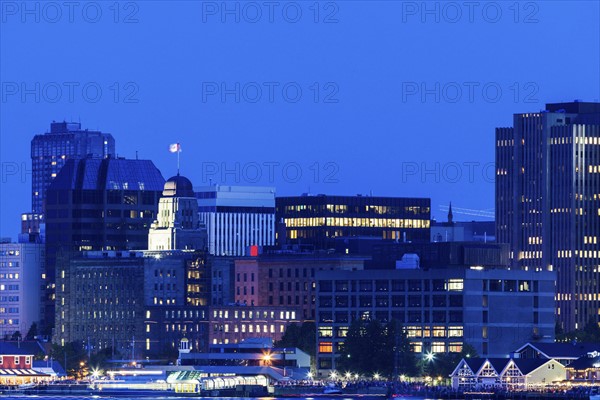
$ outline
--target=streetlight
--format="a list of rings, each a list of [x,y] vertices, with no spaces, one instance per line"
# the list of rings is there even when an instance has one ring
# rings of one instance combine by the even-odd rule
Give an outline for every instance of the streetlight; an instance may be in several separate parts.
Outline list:
[[[379,373],[375,373],[374,375],[374,379],[377,380],[381,379],[380,378],[380,374]]]
[[[350,372],[346,372],[345,376],[346,378],[347,379],[351,379],[352,375]]]
[[[330,375],[330,377],[332,380],[336,380],[337,379],[337,375],[336,371],[332,371]]]
[[[425,359],[429,362],[433,361],[435,357],[434,353],[430,352],[429,352],[425,354]]]

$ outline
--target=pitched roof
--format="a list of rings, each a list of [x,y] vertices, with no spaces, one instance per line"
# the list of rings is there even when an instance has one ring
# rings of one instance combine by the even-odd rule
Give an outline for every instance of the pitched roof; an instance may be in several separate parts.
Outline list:
[[[527,359],[516,358],[512,360],[524,376],[535,370],[551,360],[545,359]]]
[[[569,364],[567,368],[572,368],[576,370],[584,370],[588,368],[600,368],[600,356],[594,357],[589,357],[586,355],[581,357]]]
[[[590,352],[595,350],[600,352],[600,343],[584,343],[586,342],[578,343],[547,343],[538,342],[534,343],[527,343],[516,351],[519,352],[529,346],[539,351],[549,358],[577,358]]]
[[[488,358],[487,360],[489,361],[491,365],[496,371],[499,374],[503,371],[508,363],[511,359],[509,358]]]
[[[465,358],[463,359],[469,367],[473,372],[474,374],[478,374],[477,373],[483,364],[486,360],[486,358],[474,358],[468,357],[470,358]]]
[[[0,341],[0,355],[36,355],[45,351],[43,349],[37,341],[26,341],[18,342],[4,341]]]

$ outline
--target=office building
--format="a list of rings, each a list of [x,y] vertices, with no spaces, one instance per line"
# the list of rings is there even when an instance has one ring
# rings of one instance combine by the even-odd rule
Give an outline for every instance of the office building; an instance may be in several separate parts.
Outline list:
[[[568,331],[584,327],[588,321],[598,322],[600,317],[600,253],[599,248],[600,222],[600,103],[576,102],[547,104],[544,111],[514,114],[512,127],[496,129],[496,205],[497,241],[510,244],[513,267],[528,270],[557,271],[556,298],[556,316],[563,329]]]
[[[44,248],[43,244],[0,242],[0,339],[19,331],[24,338],[34,322],[39,328],[41,319],[44,279]]]
[[[376,319],[383,323],[396,320],[403,324],[413,352],[420,354],[431,353],[460,352],[464,343],[471,344],[482,357],[503,357],[523,343],[531,340],[552,342],[554,338],[554,272],[517,271],[502,269],[454,268],[421,270],[417,267],[391,270],[337,271],[325,271],[317,273],[317,367],[321,374],[336,369],[336,361],[352,321]]]
[[[418,241],[427,242],[430,238],[430,199],[422,198],[413,198],[358,196],[303,195],[292,197],[276,197],[276,216],[278,223],[284,223],[283,233],[278,235],[278,244],[282,246],[290,244],[304,246],[315,249],[334,249],[336,238],[369,237],[398,241]]]
[[[206,348],[210,275],[206,268],[205,253],[191,250],[173,250],[169,251],[96,251],[86,252],[65,262],[60,262],[61,268],[57,274],[55,343],[62,345],[74,341],[80,341],[90,347],[92,352],[112,347],[117,355],[125,359],[175,355],[180,340],[185,337],[198,349]]]
[[[287,327],[291,324],[296,323],[300,323],[299,316],[300,316],[299,307],[283,307],[277,306],[257,307],[236,304],[228,306],[212,306],[209,310],[209,344],[234,344],[250,338],[267,338],[274,341],[281,340]]]
[[[235,261],[234,292],[236,303],[251,306],[264,306],[295,307],[299,308],[298,321],[315,320],[315,279],[317,271],[343,271],[362,270],[367,257],[347,255],[328,254],[324,252],[313,252],[311,253],[281,253],[265,254],[254,257],[241,258]]]
[[[148,245],[148,234],[150,226],[157,216],[158,201],[162,194],[165,181],[160,172],[150,160],[104,159],[85,158],[68,161],[47,190],[46,213],[46,247],[48,288],[46,317],[49,322],[54,319],[54,290],[56,259],[59,253],[107,250],[112,251],[146,249]]]
[[[271,246],[275,244],[275,189],[270,187],[255,187],[215,185],[213,186],[195,188],[200,214],[200,222],[207,228],[208,242],[208,250],[210,254],[222,256],[241,256],[249,254],[249,246]]]
[[[68,160],[91,157],[101,159],[115,156],[115,141],[111,134],[81,128],[81,124],[73,122],[53,122],[50,127],[50,131],[43,134],[35,135],[31,142],[32,176],[32,210],[34,214],[43,214],[44,212],[46,190]]]

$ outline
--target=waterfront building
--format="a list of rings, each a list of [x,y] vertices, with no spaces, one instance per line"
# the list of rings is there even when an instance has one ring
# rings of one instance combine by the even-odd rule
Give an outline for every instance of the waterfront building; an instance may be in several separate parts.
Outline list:
[[[566,373],[565,367],[557,361],[552,359],[471,358],[463,358],[450,376],[452,381],[452,388],[460,390],[471,390],[495,388],[510,391],[536,390],[548,385],[559,384],[565,379]]]
[[[271,187],[258,187],[215,185],[204,187],[198,187],[194,189],[197,197],[200,216],[200,221],[207,229],[209,254],[221,256],[238,256],[249,255],[250,246],[273,246],[275,242],[275,189]]]
[[[282,307],[287,309],[300,308],[297,317],[300,321],[315,321],[315,279],[317,271],[350,271],[363,269],[366,257],[348,255],[330,254],[323,252],[291,253],[283,252],[275,252],[268,254],[263,254],[256,257],[246,257],[235,260],[235,274],[234,279],[235,301],[239,304],[244,304],[249,306]]]
[[[115,156],[115,141],[111,134],[81,128],[81,123],[71,122],[53,122],[50,126],[50,131],[43,134],[35,135],[31,142],[32,178],[32,214],[43,215],[45,212],[45,201],[46,191],[52,181],[69,159],[93,158],[102,159]]]
[[[199,349],[205,348],[207,337],[207,307],[209,299],[210,272],[206,269],[204,252],[190,250],[173,250],[169,251],[105,251],[87,252],[67,260],[59,260],[57,283],[56,327],[53,342],[62,345],[71,342],[81,342],[93,352],[108,348],[112,349],[123,358],[132,359],[154,356],[170,357],[176,354],[179,341],[185,336]]]
[[[18,332],[24,337],[28,332],[32,325],[35,324],[40,327],[42,312],[43,289],[45,281],[44,269],[44,245],[36,243],[20,243],[0,242],[0,337],[10,336]]]
[[[273,341],[277,341],[281,340],[287,327],[291,324],[302,322],[299,318],[300,314],[300,308],[296,307],[266,306],[262,307],[258,306],[247,306],[238,304],[227,306],[214,306],[209,308],[209,343],[214,345],[219,344],[234,344],[239,343],[249,338],[267,338]]]
[[[552,342],[554,338],[554,285],[555,273],[546,271],[542,272],[498,269],[442,268],[423,270],[414,267],[392,270],[336,271],[324,271],[317,274],[317,368],[321,374],[336,369],[336,361],[352,321],[375,319],[383,323],[395,320],[403,325],[413,352],[420,354],[433,353],[460,352],[465,343],[472,345],[479,354],[485,357],[503,357],[519,345],[530,340]]]
[[[65,258],[70,253],[82,251],[114,251],[146,249],[148,244],[148,234],[150,226],[157,216],[158,201],[161,196],[165,182],[160,172],[151,161],[107,158],[103,159],[86,158],[68,160],[48,189],[46,195],[46,267],[47,287],[45,319],[52,325],[54,319],[56,258],[62,253]]]
[[[600,352],[600,343],[589,343],[573,341],[574,342],[558,342],[554,343],[540,342],[529,342],[515,350],[512,356],[516,358],[531,359],[553,359],[559,362],[563,365],[567,366],[577,359],[590,353],[596,351]]]
[[[512,127],[496,128],[496,204],[497,242],[510,244],[513,267],[528,270],[557,271],[556,297],[556,314],[558,322],[565,331],[583,328],[590,320],[596,323],[600,321],[600,282],[598,275],[600,264],[600,252],[598,248],[600,232],[600,103],[575,102],[547,104],[543,111],[514,114]]]
[[[566,368],[566,379],[573,383],[582,384],[589,384],[596,385],[600,379],[600,351],[592,351],[580,357],[571,363]]]
[[[278,222],[283,224],[282,234],[278,234],[278,245],[294,244],[315,249],[335,249],[335,239],[342,237],[374,237],[384,240],[426,242],[430,241],[430,199],[426,198],[377,197],[366,196],[301,195],[303,196],[276,197],[276,217]]]
[[[38,354],[33,351],[34,346],[22,346],[18,343],[0,341],[0,386],[5,385],[18,385],[47,382],[51,380],[52,376],[37,369],[32,368],[34,357]]]

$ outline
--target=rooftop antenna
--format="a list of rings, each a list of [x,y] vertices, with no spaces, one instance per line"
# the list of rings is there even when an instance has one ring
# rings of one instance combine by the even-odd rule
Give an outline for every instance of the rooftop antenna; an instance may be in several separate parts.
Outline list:
[[[136,160],[138,160],[138,150],[135,151],[136,156]]]

